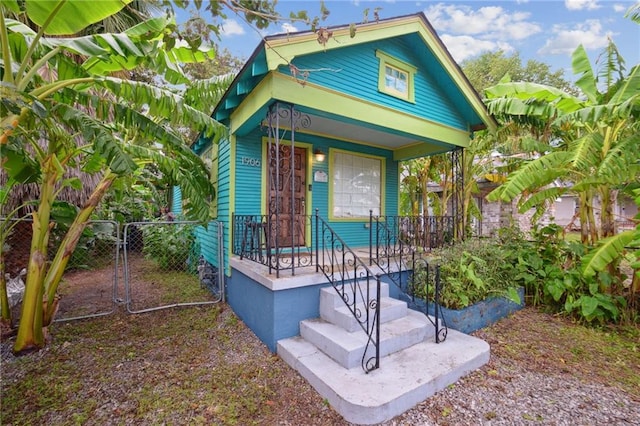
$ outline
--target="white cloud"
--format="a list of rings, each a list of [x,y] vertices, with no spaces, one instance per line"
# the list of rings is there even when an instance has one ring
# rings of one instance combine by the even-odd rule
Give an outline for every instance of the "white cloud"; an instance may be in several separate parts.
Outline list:
[[[608,42],[608,38],[613,36],[612,31],[604,32],[601,24],[599,20],[587,20],[587,21],[572,28],[569,28],[563,25],[555,25],[552,30],[554,37],[548,39],[545,45],[537,52],[540,54],[550,54],[554,55],[571,54],[578,45],[582,44],[587,50],[592,49],[600,49],[606,46]]]
[[[222,22],[221,34],[225,36],[244,35],[245,31],[243,27],[239,24],[239,22],[233,19],[229,19]]]
[[[627,8],[627,6],[622,4],[614,4],[613,7],[614,11],[619,13],[626,12]]]
[[[597,0],[565,0],[565,7],[569,10],[584,10],[582,9],[590,10],[594,10],[600,8],[601,6],[597,4]]]
[[[498,6],[486,6],[475,10],[468,6],[439,3],[424,10],[427,17],[439,33],[448,32],[456,34],[477,36],[484,40],[493,40],[506,42],[510,40],[522,40],[543,30],[537,23],[528,21],[530,14],[525,12],[517,12],[511,13]]]
[[[506,42],[483,40],[468,35],[454,36],[445,34],[440,37],[455,60],[459,63],[467,59],[487,51],[491,51],[502,50],[507,53],[510,53],[514,51],[513,47]]]
[[[281,25],[282,32],[287,33],[291,33],[300,31],[292,24],[287,22],[286,22]]]

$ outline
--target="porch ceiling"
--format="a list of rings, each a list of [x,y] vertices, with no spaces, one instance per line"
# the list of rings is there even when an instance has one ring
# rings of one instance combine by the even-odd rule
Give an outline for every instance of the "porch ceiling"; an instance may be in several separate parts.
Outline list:
[[[306,134],[391,150],[394,154],[394,159],[398,161],[450,151],[455,145],[444,143],[435,139],[427,138],[408,133],[404,133],[392,128],[333,115],[324,111],[311,110],[307,108],[296,106],[296,110],[309,117],[309,125],[295,130],[299,134]],[[265,117],[261,122],[261,126],[267,126],[267,121]],[[283,129],[290,128],[282,122],[279,126]],[[246,126],[244,131],[240,130],[240,134],[250,131]]]
[[[310,117],[311,126],[303,131],[314,134],[352,142],[381,147],[393,150],[411,145],[420,143],[420,141],[412,137],[393,133],[376,128],[366,127],[361,124],[351,123],[317,115],[311,113],[307,113]]]

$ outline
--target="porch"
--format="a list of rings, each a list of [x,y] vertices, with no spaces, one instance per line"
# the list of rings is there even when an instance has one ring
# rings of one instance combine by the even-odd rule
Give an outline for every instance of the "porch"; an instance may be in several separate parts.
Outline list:
[[[369,245],[351,248],[317,211],[315,215],[298,215],[292,220],[265,215],[233,215],[232,256],[229,263],[232,272],[228,278],[228,300],[241,317],[275,353],[278,339],[299,335],[299,321],[319,316],[320,289],[332,286],[368,335],[375,351],[379,340],[375,335],[379,317],[376,307],[381,305],[376,285],[386,285],[390,297],[407,303],[415,309],[415,294],[411,278],[415,268],[428,268],[427,281],[419,285],[431,288],[437,302],[440,286],[438,265],[429,265],[428,257],[431,250],[453,242],[454,218],[450,216],[441,217],[375,216],[371,213],[363,228],[368,233]],[[436,313],[436,317],[431,319],[437,341],[444,340],[447,333],[446,326]],[[287,226],[293,238],[288,238],[288,245],[282,243],[281,228]],[[295,241],[304,241],[304,245],[290,244]],[[303,232],[306,237],[298,238]]]
[[[442,319],[409,309],[414,296],[411,281],[412,269],[428,265],[428,252],[451,241],[453,218],[376,217],[371,214],[368,223],[370,246],[349,248],[317,213],[312,216],[302,216],[295,221],[296,227],[307,227],[309,245],[277,247],[270,232],[277,232],[277,226],[266,216],[234,216],[232,270],[227,287],[227,297],[234,310],[268,347],[302,375],[346,420],[358,424],[375,424],[401,413],[487,362],[489,358],[489,346],[484,341],[447,328]],[[437,296],[440,283],[438,270],[434,269],[429,285],[435,286]]]

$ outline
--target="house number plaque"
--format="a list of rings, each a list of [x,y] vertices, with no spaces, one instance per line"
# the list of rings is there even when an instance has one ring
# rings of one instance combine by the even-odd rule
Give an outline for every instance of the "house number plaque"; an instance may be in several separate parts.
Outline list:
[[[253,167],[260,167],[261,164],[260,159],[247,157],[242,157],[241,160],[241,164]]]

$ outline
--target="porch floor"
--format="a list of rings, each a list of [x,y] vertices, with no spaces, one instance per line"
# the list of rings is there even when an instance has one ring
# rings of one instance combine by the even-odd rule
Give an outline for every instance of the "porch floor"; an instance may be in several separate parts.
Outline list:
[[[440,344],[426,340],[409,348],[389,355],[381,359],[379,368],[367,374],[359,366],[349,369],[344,368],[316,347],[299,336],[279,341],[277,353],[293,368],[299,372],[347,421],[357,424],[374,424],[389,420],[423,401],[489,361],[490,353],[489,345],[482,340],[450,329],[446,341]]]
[[[281,269],[278,277],[275,268],[269,272],[269,267],[265,265],[247,258],[243,259],[236,255],[231,257],[230,264],[232,268],[240,271],[271,290],[279,290],[323,283],[328,281],[322,272],[316,272],[315,259],[316,254],[314,250],[300,254],[303,256],[314,256],[314,265],[306,266],[296,266],[295,268]],[[385,271],[376,265],[370,265],[369,247],[360,247],[352,249],[356,256],[375,274],[379,274],[384,275],[390,272],[396,272],[399,267],[392,262],[391,271]],[[329,264],[328,257],[325,257],[324,262]],[[322,252],[326,256],[326,253]]]

